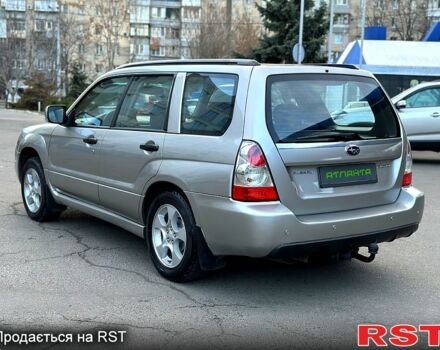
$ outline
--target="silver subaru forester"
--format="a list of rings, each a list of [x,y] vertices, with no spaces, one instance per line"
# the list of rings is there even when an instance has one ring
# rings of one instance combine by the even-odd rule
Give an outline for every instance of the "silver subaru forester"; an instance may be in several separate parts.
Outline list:
[[[25,128],[19,138],[16,149],[16,164],[26,211],[33,220],[42,221],[56,218],[66,207],[72,207],[117,225],[145,239],[153,262],[160,274],[173,281],[187,281],[200,277],[207,271],[223,267],[227,256],[237,255],[253,257],[302,258],[318,255],[352,257],[371,262],[377,252],[379,243],[409,236],[416,231],[423,214],[424,194],[412,186],[412,161],[410,147],[394,107],[378,82],[370,73],[348,66],[316,65],[266,65],[250,60],[180,60],[128,64],[106,74],[93,83],[68,110],[63,106],[49,106],[46,111],[47,124]],[[368,247],[369,255],[360,254],[359,247]]]

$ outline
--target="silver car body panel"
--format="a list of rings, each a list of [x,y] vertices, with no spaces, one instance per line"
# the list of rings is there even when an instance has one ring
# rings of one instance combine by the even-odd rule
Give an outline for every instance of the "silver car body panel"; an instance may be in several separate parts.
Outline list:
[[[397,200],[392,204],[332,213],[297,216],[288,208],[280,202],[272,203],[247,203],[237,202],[225,197],[218,197],[195,193],[187,193],[190,202],[199,225],[204,228],[205,238],[213,253],[217,255],[244,255],[254,257],[264,257],[271,253],[275,248],[285,245],[318,241],[334,240],[346,237],[357,236],[389,230],[420,222],[423,214],[424,202],[424,194],[414,188],[408,188],[402,190]]]
[[[84,200],[91,203],[99,204],[98,184],[99,168],[100,150],[104,136],[109,129],[103,128],[73,127],[57,126],[54,130],[51,136],[49,148],[49,161],[47,165],[48,178],[52,186],[61,192]],[[95,145],[91,145],[83,142],[83,139],[92,136],[96,137],[99,142]]]
[[[398,112],[408,137],[411,142],[435,142],[440,143],[440,104],[439,106],[410,108],[410,107],[401,108]],[[411,88],[406,90],[392,98],[392,102],[395,104],[400,101],[405,100],[410,96],[420,91],[430,88],[436,88],[440,90],[440,82],[428,82],[419,84]]]
[[[118,69],[102,76],[84,92],[70,108],[68,113],[97,82],[110,77],[165,73],[176,74],[170,103],[167,132],[134,131],[111,128],[81,128],[58,126],[49,124],[25,129],[19,139],[16,154],[18,160],[24,147],[33,147],[40,155],[55,201],[73,207],[122,227],[139,236],[143,236],[145,228],[146,192],[156,183],[169,183],[181,189],[187,197],[199,226],[210,249],[217,255],[230,255],[265,256],[278,246],[295,243],[328,240],[386,230],[420,222],[423,211],[424,195],[413,187],[401,189],[407,143],[402,129],[402,137],[394,139],[350,142],[362,148],[355,160],[345,153],[346,142],[302,144],[275,144],[267,130],[265,114],[266,94],[265,83],[268,76],[274,74],[314,73],[323,74],[332,73],[373,77],[368,72],[331,67],[263,65],[259,66],[231,65],[183,65],[137,66]],[[232,121],[226,132],[221,136],[186,135],[180,133],[181,108],[186,72],[237,74],[238,84]],[[231,199],[232,181],[236,157],[242,140],[253,140],[260,145],[267,159],[280,199],[275,202],[251,203],[238,202]],[[375,161],[378,166],[378,182],[374,184],[322,189],[317,184],[316,166],[356,162]],[[144,152],[138,146],[150,140],[160,145],[157,153]],[[81,139],[93,133],[100,141],[95,145],[86,145]]]
[[[165,133],[127,130],[110,130],[103,140],[100,148],[99,175],[99,179],[98,183],[100,204],[108,209],[121,214],[134,221],[141,223],[142,219],[139,215],[139,208],[142,198],[145,182],[149,180],[155,176],[159,170],[161,164],[164,145]],[[142,150],[139,146],[149,141],[154,141],[159,147],[159,151],[155,152],[149,152]]]

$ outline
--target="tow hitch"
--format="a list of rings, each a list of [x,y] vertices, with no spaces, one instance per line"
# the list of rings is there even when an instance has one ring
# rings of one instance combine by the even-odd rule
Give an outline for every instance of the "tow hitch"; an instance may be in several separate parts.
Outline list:
[[[359,253],[359,248],[354,249],[352,252],[352,258],[354,258],[360,260],[360,261],[368,263],[373,261],[376,255],[377,254],[378,254],[379,247],[377,243],[372,243],[367,246],[368,248],[368,253],[370,254],[369,256],[365,256]]]

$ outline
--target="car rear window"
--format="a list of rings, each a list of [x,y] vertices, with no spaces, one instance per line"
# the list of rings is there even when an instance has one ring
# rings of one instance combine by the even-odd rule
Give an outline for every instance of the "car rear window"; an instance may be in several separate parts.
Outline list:
[[[268,128],[275,142],[289,143],[294,142],[314,142],[393,138],[399,136],[399,128],[396,116],[389,101],[380,87],[373,78],[345,75],[325,74],[291,74],[287,75],[273,75],[268,77],[267,84],[267,95],[266,112]]]

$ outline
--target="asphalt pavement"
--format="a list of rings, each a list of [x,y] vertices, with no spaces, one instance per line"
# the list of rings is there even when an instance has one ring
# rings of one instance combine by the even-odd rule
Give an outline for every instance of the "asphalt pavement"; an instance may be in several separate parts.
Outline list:
[[[14,169],[14,148],[21,128],[43,122],[43,117],[37,113],[0,110],[0,332],[96,332],[100,330],[127,330],[125,343],[101,348],[147,349],[228,348],[350,349],[356,347],[356,331],[358,323],[380,323],[388,326],[398,323],[440,323],[440,185],[440,154],[428,152],[414,153],[414,184],[426,193],[426,206],[423,221],[418,231],[411,237],[380,245],[379,255],[373,263],[368,264],[357,261],[319,264],[283,264],[271,261],[250,259],[235,259],[224,269],[203,280],[187,284],[176,284],[166,281],[157,274],[147,254],[143,241],[120,228],[75,210],[67,210],[58,221],[41,224],[31,221],[26,215],[21,201],[20,188]],[[49,344],[41,344],[35,348],[48,348]]]

